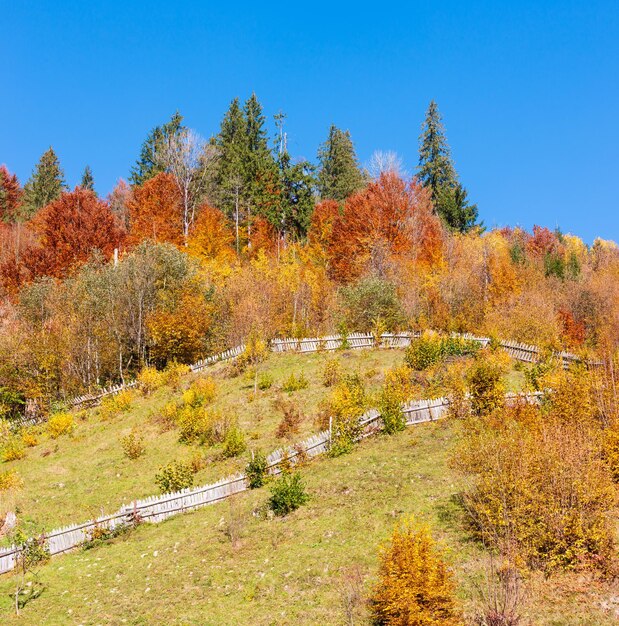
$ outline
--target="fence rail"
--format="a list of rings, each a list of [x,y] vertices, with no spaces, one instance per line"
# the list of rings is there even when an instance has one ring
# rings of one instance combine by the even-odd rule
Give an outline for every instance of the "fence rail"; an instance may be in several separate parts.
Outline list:
[[[239,473],[211,484],[183,490],[173,493],[148,497],[123,506],[114,514],[100,517],[94,520],[57,529],[41,536],[51,555],[58,555],[78,547],[93,538],[95,531],[102,529],[111,531],[136,520],[157,523],[177,514],[212,504],[248,489],[247,475]],[[302,459],[310,459],[328,452],[332,435],[327,429],[293,446],[284,447],[274,451],[267,458],[268,471],[273,475],[281,473],[284,463],[292,467]],[[421,400],[404,403],[402,409],[407,426],[444,418],[449,405],[449,399],[443,398]],[[370,409],[358,419],[362,432],[360,439],[372,434],[381,428],[381,414],[375,409]],[[16,565],[20,550],[17,546],[0,549],[0,574],[11,571]],[[544,394],[537,392],[528,394],[506,394],[508,403],[524,397],[528,402],[537,402]]]

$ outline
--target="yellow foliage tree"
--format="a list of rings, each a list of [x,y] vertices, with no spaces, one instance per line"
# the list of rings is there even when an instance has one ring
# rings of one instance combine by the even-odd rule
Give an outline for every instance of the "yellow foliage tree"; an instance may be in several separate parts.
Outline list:
[[[454,598],[455,586],[451,575],[426,526],[416,526],[412,519],[395,527],[389,544],[384,547],[380,553],[379,578],[369,602],[374,623],[381,626],[454,626],[463,623]]]

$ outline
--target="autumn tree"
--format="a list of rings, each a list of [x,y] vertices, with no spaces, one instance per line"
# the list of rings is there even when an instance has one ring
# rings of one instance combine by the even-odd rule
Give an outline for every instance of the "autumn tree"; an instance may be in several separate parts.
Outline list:
[[[471,229],[476,223],[478,211],[476,205],[469,204],[466,191],[459,182],[452,160],[449,146],[445,134],[441,116],[436,102],[432,99],[426,113],[426,117],[422,126],[422,134],[420,138],[418,176],[423,185],[430,189],[436,211],[450,229],[461,232],[465,232]]]
[[[456,602],[454,580],[434,542],[427,526],[418,526],[411,520],[395,526],[390,543],[384,546],[380,554],[378,580],[370,599],[370,610],[375,624],[383,626],[429,626],[433,625],[454,626],[463,624]]]
[[[155,242],[169,242],[180,246],[184,244],[183,203],[178,187],[172,175],[165,173],[160,173],[146,181],[143,185],[134,188],[131,198],[127,202],[131,224],[129,238],[130,243],[136,244],[145,239],[149,239]]]
[[[318,151],[319,170],[318,175],[318,187],[320,196],[323,200],[330,199],[342,202],[349,196],[363,187],[364,181],[359,165],[352,140],[349,132],[338,129],[335,125],[331,125],[327,139],[320,147]]]
[[[106,258],[110,258],[114,249],[119,247],[122,240],[122,235],[107,203],[98,199],[93,192],[77,187],[72,192],[64,193],[37,215],[33,227],[39,238],[39,245],[33,248],[22,262],[33,276],[45,276],[62,277],[68,275],[89,259],[95,250],[100,252]]]
[[[190,129],[181,128],[178,132],[165,136],[162,141],[157,156],[163,171],[171,175],[177,187],[182,205],[182,217],[183,235],[186,246],[190,230],[196,218],[197,209],[204,198],[211,173],[212,166],[215,159],[215,149],[211,146],[207,145],[199,135]]]
[[[116,217],[122,230],[127,232],[130,225],[129,206],[129,202],[132,196],[132,189],[121,177],[107,198],[108,203],[112,212]]]
[[[160,153],[163,146],[168,138],[175,135],[185,128],[182,124],[183,118],[177,110],[168,122],[151,130],[142,146],[139,158],[135,165],[132,167],[129,179],[133,185],[141,185],[158,174],[165,171],[165,167],[161,160]]]
[[[393,174],[382,174],[378,181],[371,183],[363,190],[348,198],[342,214],[335,218],[328,247],[331,273],[338,280],[346,282],[353,280],[368,271],[384,277],[388,272],[394,257],[407,258],[421,264],[432,264],[438,260],[442,243],[441,227],[436,217],[432,215],[429,193],[414,180],[408,183]]]
[[[203,205],[199,211],[198,217],[192,229],[189,239],[188,249],[189,253],[203,260],[223,260],[232,261],[234,256],[233,246],[234,242],[234,235],[230,227],[229,221],[221,211],[208,205]]]
[[[16,175],[9,172],[5,165],[0,165],[0,218],[3,222],[10,223],[16,222],[19,218],[21,204],[22,202],[23,192]]]
[[[24,188],[23,205],[23,219],[26,220],[33,216],[39,210],[55,200],[58,199],[62,192],[67,189],[64,179],[64,174],[62,170],[57,156],[51,146],[42,156],[35,168],[30,178],[27,182]]]

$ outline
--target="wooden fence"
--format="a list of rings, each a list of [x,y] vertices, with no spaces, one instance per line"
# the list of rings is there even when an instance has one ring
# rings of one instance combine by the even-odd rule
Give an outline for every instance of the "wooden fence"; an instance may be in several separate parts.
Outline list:
[[[395,333],[383,333],[379,338],[369,333],[353,333],[344,337],[339,334],[313,338],[296,338],[273,339],[270,343],[270,350],[275,353],[294,352],[308,353],[322,351],[332,351],[344,348],[354,349],[373,348],[404,348],[410,345],[411,341],[420,337],[422,333],[418,331]],[[88,408],[96,406],[103,398],[137,386],[136,380],[123,384],[119,384],[94,393],[81,395],[69,400],[68,405],[72,408]],[[501,341],[499,346],[513,358],[520,361],[530,363],[538,362],[542,357],[542,350],[534,346],[512,341]],[[206,358],[190,366],[191,371],[197,372],[223,361],[233,360],[244,351],[245,345],[240,345],[223,352]],[[554,352],[554,357],[560,360],[565,370],[573,363],[580,361],[579,356],[566,352]],[[11,421],[14,429],[43,422],[45,417],[25,416],[20,419]],[[469,333],[460,334],[452,333],[452,337],[458,337],[479,343],[483,348],[491,342],[490,338],[476,336]],[[599,362],[588,361],[589,365],[598,366]]]
[[[248,489],[248,483],[246,474],[236,474],[212,484],[183,490],[173,493],[148,497],[123,506],[116,513],[83,523],[61,528],[41,536],[51,555],[58,555],[80,546],[93,538],[99,530],[105,529],[110,531],[137,521],[156,523],[178,514],[215,503]],[[295,445],[276,450],[267,457],[268,472],[274,475],[281,473],[283,465],[293,466],[302,459],[310,459],[327,452],[331,441],[331,432],[327,430],[314,435]],[[411,401],[401,406],[408,426],[444,418],[449,405],[448,398],[442,398]],[[382,426],[380,412],[372,408],[359,418],[362,433],[360,439],[379,431]],[[0,551],[0,574],[11,571],[15,567],[19,552],[19,547],[11,546]],[[525,398],[530,402],[537,402],[543,394],[538,392],[529,394],[507,394],[507,401],[512,402],[519,398]]]

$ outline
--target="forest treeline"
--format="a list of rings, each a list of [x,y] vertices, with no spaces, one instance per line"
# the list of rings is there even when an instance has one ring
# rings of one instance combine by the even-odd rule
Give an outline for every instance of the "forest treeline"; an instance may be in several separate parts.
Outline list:
[[[270,140],[262,107],[254,94],[243,104],[235,98],[222,120],[219,132],[207,142],[186,126],[180,113],[148,134],[127,182],[121,179],[106,199],[96,195],[92,170],[86,166],[80,186],[68,189],[58,157],[52,148],[46,151],[23,187],[7,166],[0,166],[0,283],[3,297],[0,336],[0,382],[5,412],[15,411],[24,398],[56,398],[131,376],[145,364],[164,365],[171,360],[190,362],[254,334],[262,337],[314,335],[334,331],[428,328],[482,333],[558,348],[609,353],[615,349],[619,320],[619,250],[614,243],[599,239],[590,247],[577,237],[536,225],[531,233],[518,228],[485,230],[455,169],[437,105],[431,102],[420,135],[418,168],[413,177],[404,175],[397,155],[377,152],[366,168],[360,166],[350,133],[332,125],[314,163],[293,158],[288,151],[284,114],[275,115],[276,135]]]

